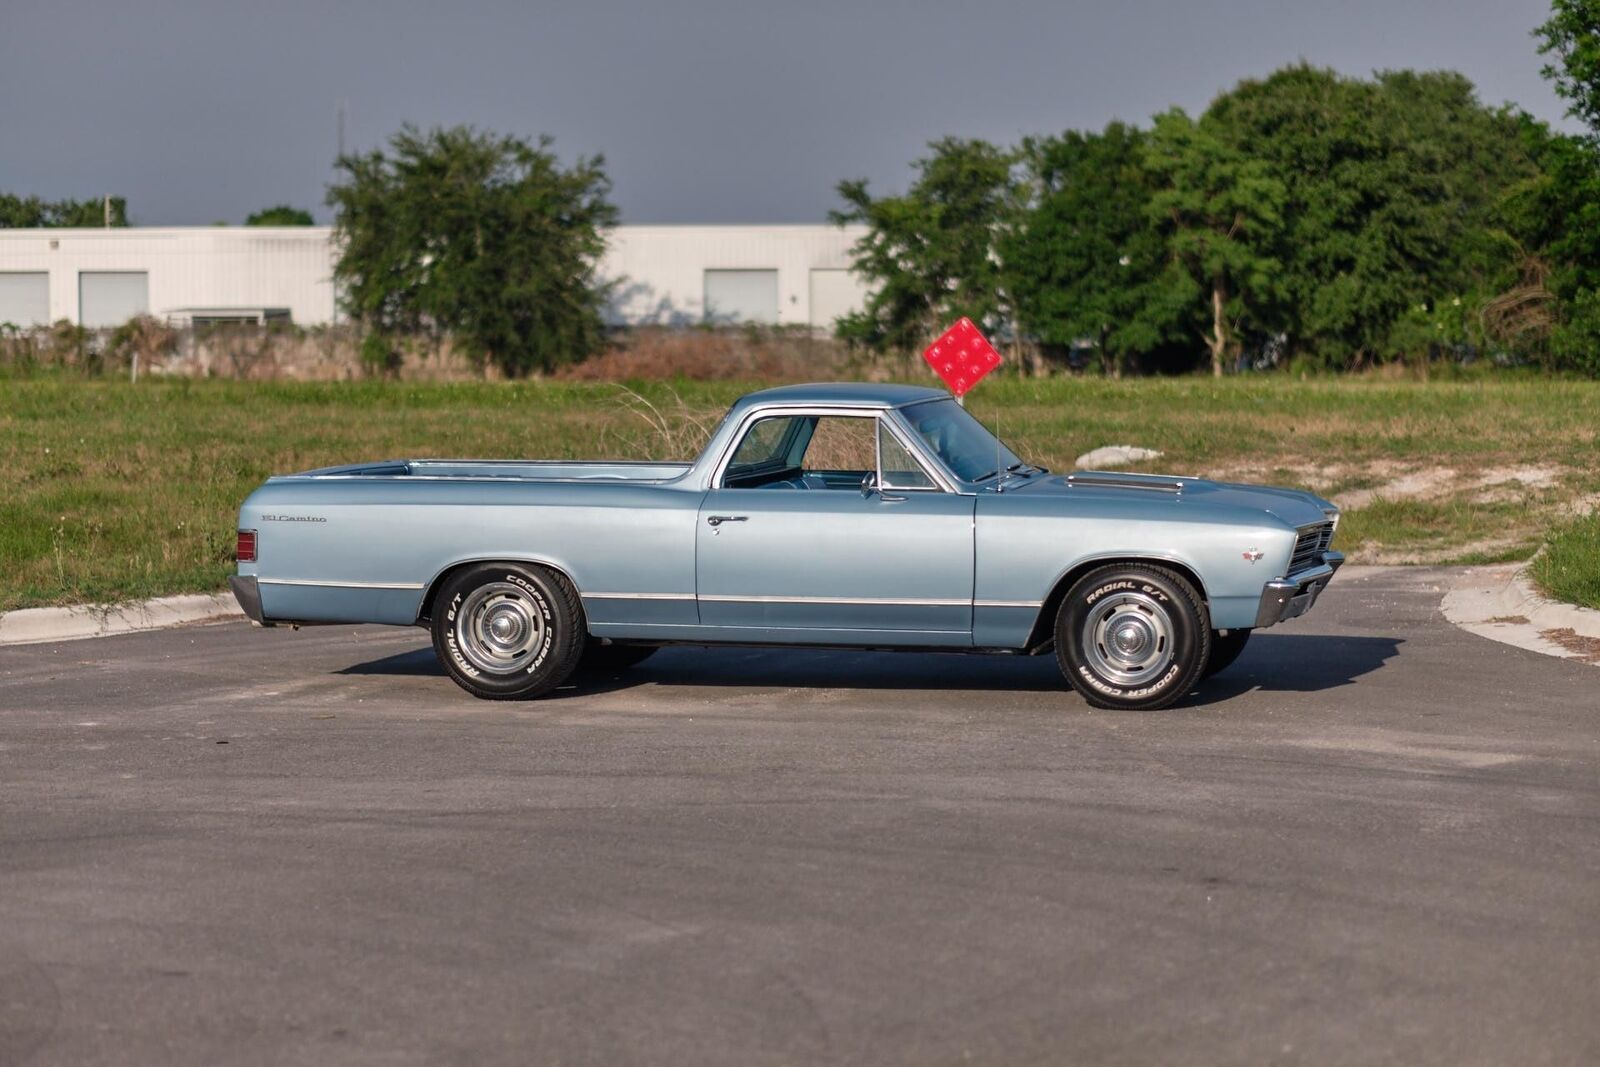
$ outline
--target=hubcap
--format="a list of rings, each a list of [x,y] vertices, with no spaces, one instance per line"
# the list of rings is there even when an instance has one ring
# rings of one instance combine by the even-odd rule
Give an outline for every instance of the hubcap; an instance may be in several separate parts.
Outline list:
[[[1091,610],[1083,628],[1083,651],[1090,667],[1107,680],[1119,685],[1132,687],[1141,685],[1160,677],[1174,661],[1172,620],[1165,607],[1150,595],[1140,592],[1122,592],[1099,601]]]
[[[455,636],[462,655],[475,667],[490,674],[509,674],[525,669],[544,643],[546,626],[542,611],[525,590],[509,582],[495,582],[479,587],[466,598],[456,616]]]

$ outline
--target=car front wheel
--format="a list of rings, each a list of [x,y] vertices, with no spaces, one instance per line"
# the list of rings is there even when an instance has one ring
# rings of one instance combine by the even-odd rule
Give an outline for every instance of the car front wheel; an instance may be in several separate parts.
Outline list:
[[[454,681],[478,698],[499,700],[526,699],[541,695],[565,682],[579,663],[587,636],[579,596],[563,576],[545,568],[526,564],[496,563],[474,565],[451,577],[441,591],[431,626],[436,655]]]
[[[1201,677],[1210,657],[1211,632],[1204,602],[1189,581],[1169,568],[1142,564],[1114,564],[1094,570],[1074,584],[1061,604],[1056,620],[1056,646],[1059,665],[1069,681],[1091,705],[1104,708],[1146,710],[1166,707],[1187,694]]]

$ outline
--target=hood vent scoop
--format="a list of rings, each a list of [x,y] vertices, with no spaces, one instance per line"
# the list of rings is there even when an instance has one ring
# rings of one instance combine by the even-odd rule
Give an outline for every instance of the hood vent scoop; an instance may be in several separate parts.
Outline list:
[[[1081,472],[1059,478],[1060,483],[1069,487],[1090,488],[1112,488],[1140,490],[1173,494],[1181,494],[1184,487],[1184,480],[1176,476],[1118,474],[1104,472]]]

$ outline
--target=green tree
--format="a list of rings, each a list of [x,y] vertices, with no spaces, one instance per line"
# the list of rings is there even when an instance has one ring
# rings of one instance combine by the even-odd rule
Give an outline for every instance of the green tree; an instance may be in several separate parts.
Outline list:
[[[1150,224],[1151,178],[1144,166],[1146,135],[1136,128],[1114,121],[1100,133],[1069,131],[1059,136],[1024,140],[1021,154],[1031,191],[1030,208],[1001,244],[1000,255],[1014,298],[1019,330],[1047,348],[1063,349],[1089,339],[1095,344],[1106,373],[1117,377],[1137,359],[1182,336],[1193,326],[1193,286],[1174,286],[1164,272],[1167,256],[1162,233]]]
[[[1540,166],[1539,174],[1511,192],[1504,204],[1507,226],[1527,251],[1528,275],[1514,309],[1533,308],[1520,319],[1532,318],[1537,333],[1548,338],[1547,358],[1551,365],[1600,377],[1600,0],[1553,0],[1551,18],[1535,31],[1544,54],[1554,59],[1543,71],[1569,103],[1569,114],[1587,124],[1587,134],[1576,136],[1553,134],[1539,126],[1528,133]],[[1548,312],[1538,300],[1540,296],[1548,300]]]
[[[12,194],[0,193],[0,228],[34,228],[87,227],[102,228],[108,224],[113,227],[127,227],[126,200],[120,197],[100,198],[85,200],[66,199],[55,201],[44,201],[37,197],[20,197]]]
[[[1519,116],[1481,106],[1468,80],[1455,73],[1388,72],[1373,80],[1352,79],[1301,64],[1279,70],[1263,80],[1246,80],[1211,104],[1204,122],[1236,150],[1260,161],[1285,192],[1276,256],[1281,261],[1280,300],[1272,316],[1293,351],[1310,352],[1331,366],[1358,366],[1391,353],[1397,342],[1394,327],[1416,307],[1444,297],[1492,291],[1505,283],[1512,256],[1506,243],[1492,235],[1492,215],[1503,191],[1536,170],[1523,148]]]
[[[286,205],[278,205],[254,212],[247,217],[245,225],[250,226],[315,226],[314,218],[309,211]]]
[[[341,253],[335,272],[348,310],[386,343],[412,331],[451,336],[470,358],[516,376],[582,360],[606,343],[601,312],[606,293],[595,272],[605,246],[605,230],[617,221],[601,157],[582,158],[564,169],[544,137],[535,143],[461,127],[423,131],[407,125],[390,140],[389,149],[339,159],[341,178],[328,191]]]
[[[880,351],[912,351],[932,340],[951,320],[966,314],[993,334],[1012,331],[1011,314],[998,248],[1019,215],[1020,184],[1014,172],[1015,154],[980,140],[949,138],[930,144],[931,154],[915,163],[916,178],[905,195],[873,198],[864,179],[840,182],[837,191],[847,206],[829,214],[836,224],[861,223],[869,230],[853,249],[854,269],[873,286],[863,311],[841,318],[837,331],[840,338]]]
[[[1594,136],[1600,137],[1600,0],[1553,0],[1551,17],[1534,32],[1540,43],[1540,52],[1554,60],[1543,68],[1544,76],[1554,82],[1557,93],[1569,102],[1569,114],[1583,121]]]
[[[1275,256],[1286,190],[1263,162],[1248,157],[1203,122],[1196,122],[1179,108],[1157,115],[1144,157],[1156,186],[1147,212],[1162,229],[1171,263],[1168,283],[1178,290],[1189,286],[1204,298],[1210,325],[1202,334],[1209,351],[1212,375],[1221,376],[1226,362],[1239,354],[1241,331],[1261,324],[1261,312],[1271,307],[1279,292],[1278,275],[1282,267]]]

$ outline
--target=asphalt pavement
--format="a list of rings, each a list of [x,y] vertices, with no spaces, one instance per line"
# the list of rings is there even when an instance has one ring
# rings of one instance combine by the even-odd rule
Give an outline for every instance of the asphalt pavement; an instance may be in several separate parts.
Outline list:
[[[636,668],[521,705],[475,702],[441,674],[422,631],[374,628],[258,629],[235,623],[0,650],[0,1065],[44,1064],[1589,1063],[1600,1061],[1600,669],[1494,643],[1452,627],[1439,612],[1446,571],[1347,569],[1310,616],[1257,636],[1238,663],[1173,710],[1139,713],[1093,711],[1064,687],[1052,659],[751,650],[666,649]]]

